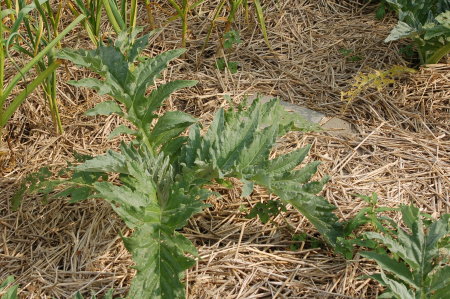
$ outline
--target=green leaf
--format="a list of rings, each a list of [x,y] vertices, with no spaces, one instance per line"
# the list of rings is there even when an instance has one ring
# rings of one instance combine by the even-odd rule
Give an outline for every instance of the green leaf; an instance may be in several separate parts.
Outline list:
[[[259,25],[263,34],[264,39],[269,49],[272,49],[271,45],[268,39],[267,31],[265,22],[264,18],[264,14],[262,6],[260,2],[260,0],[255,0],[254,2],[256,10],[256,13]]]
[[[407,226],[410,230],[413,230],[419,219],[419,210],[417,207],[411,206],[402,206],[401,211],[402,215],[402,219],[403,221]]]
[[[230,61],[225,61],[225,59],[224,58],[220,58],[216,60],[216,66],[218,70],[223,71],[227,68],[231,71],[229,72],[233,74],[237,73],[239,65],[239,63],[238,62]]]
[[[102,68],[107,68],[108,72],[108,76],[113,79],[126,90],[127,89],[124,85],[128,78],[129,74],[128,64],[124,56],[117,48],[100,46],[97,50],[99,55],[95,56],[101,58]]]
[[[177,136],[192,124],[196,123],[196,119],[190,115],[180,111],[168,111],[161,117],[159,119],[152,131],[149,138],[151,143],[156,147],[160,145],[164,144],[173,138]]]
[[[91,187],[87,186],[82,187],[78,186],[74,186],[74,187],[67,188],[67,189],[54,196],[57,197],[66,197],[70,196],[71,198],[72,199],[68,202],[71,203],[76,203],[84,200],[90,198],[93,193],[93,189]]]
[[[282,211],[286,211],[286,208],[282,202],[278,200],[270,200],[268,201],[263,203],[259,202],[252,208],[250,212],[246,217],[247,218],[255,218],[258,216],[261,222],[265,224],[269,221],[271,217],[275,217],[276,216]]]
[[[306,184],[317,169],[319,163],[313,162],[298,170],[292,171],[304,158],[309,148],[298,150],[293,153],[269,161],[269,154],[281,129],[279,125],[280,117],[284,112],[284,108],[275,100],[274,100],[263,104],[258,101],[254,102],[247,110],[229,111],[225,113],[221,110],[217,112],[210,127],[205,135],[201,138],[198,126],[191,129],[188,141],[182,150],[183,158],[180,162],[193,169],[191,174],[198,179],[222,178],[229,176],[247,180],[262,185],[277,195],[286,203],[290,203],[312,222],[331,244],[335,244],[336,238],[343,233],[342,227],[333,211],[335,207],[322,198],[313,194],[321,190],[328,178],[324,178],[321,182],[314,182]]]
[[[197,81],[191,80],[177,80],[161,85],[156,89],[152,91],[148,97],[135,97],[131,111],[136,115],[136,118],[140,120],[143,124],[149,123],[153,120],[155,116],[153,113],[162,105],[163,101],[169,97],[172,93],[180,89],[193,86],[198,83]]]
[[[254,187],[254,183],[250,181],[243,179],[242,178],[243,185],[242,190],[241,197],[247,197],[251,195],[253,191]]]
[[[381,276],[383,280],[387,287],[389,287],[390,292],[394,295],[399,299],[415,299],[414,293],[410,290],[403,284],[395,280],[389,278],[383,273],[385,272],[381,272]]]
[[[227,68],[229,69],[231,74],[234,74],[238,72],[239,63],[237,62],[231,61],[229,62],[228,63]]]
[[[293,170],[297,166],[304,160],[308,153],[310,149],[311,145],[307,145],[307,146],[284,155],[279,156],[269,162],[268,168],[267,170],[274,175],[278,175]]]
[[[388,247],[390,251],[398,255],[408,262],[409,265],[413,267],[419,267],[419,261],[417,257],[411,249],[412,244],[413,240],[406,239],[407,245],[409,242],[409,248],[407,248],[395,240],[388,236],[385,236],[379,233],[372,232],[368,232],[364,235],[371,239],[377,239],[381,241],[384,245]],[[398,241],[404,241],[404,239]]]
[[[153,84],[155,79],[166,67],[168,62],[178,57],[186,51],[183,49],[177,49],[175,50],[171,50],[159,55],[144,62],[138,65],[133,73],[133,76],[128,77],[133,81],[127,82],[130,87],[130,94],[133,94],[133,103],[138,99],[143,98],[147,89],[147,87]]]
[[[133,280],[128,294],[128,298],[184,298],[184,287],[180,280],[184,271],[194,265],[196,262],[185,254],[196,256],[196,250],[189,240],[188,240],[179,233],[164,229],[164,227],[152,225],[145,225],[137,229],[132,238],[123,238],[126,247],[132,254],[136,265],[137,275]]]
[[[376,11],[376,18],[377,20],[381,20],[385,17],[386,13],[386,7],[384,3],[380,4]]]
[[[124,104],[128,107],[131,103],[131,99],[129,93],[127,93],[128,86],[123,78],[133,77],[128,74],[128,65],[126,71],[123,64],[127,64],[123,55],[122,55],[117,51],[108,51],[116,54],[117,57],[110,59],[107,58],[107,54],[102,52],[106,47],[101,47],[95,50],[74,50],[64,49],[57,53],[56,56],[61,59],[65,59],[71,61],[76,64],[88,68],[106,78],[105,82],[94,78],[89,78],[83,79],[79,82],[72,82],[70,83],[79,86],[93,88],[94,90],[98,90],[101,94],[108,94],[114,97],[118,101]],[[119,70],[110,70],[110,67],[114,68],[113,61],[115,59],[121,59],[120,67]],[[103,62],[103,58],[108,60]]]
[[[327,176],[317,183],[309,181],[316,171],[319,163],[313,162],[300,169],[296,169],[305,157],[308,149],[302,149],[288,155],[268,160],[277,138],[293,128],[293,120],[287,119],[285,110],[275,99],[264,104],[256,100],[248,107],[241,106],[226,111],[219,109],[206,133],[202,135],[196,119],[180,111],[171,111],[164,113],[152,127],[152,120],[157,117],[155,112],[169,95],[180,88],[194,85],[196,81],[175,81],[156,88],[146,97],[147,90],[170,61],[182,54],[185,50],[173,50],[136,64],[133,60],[145,43],[145,38],[133,44],[134,34],[121,33],[114,46],[104,47],[89,51],[62,51],[59,56],[89,68],[104,77],[104,81],[94,79],[82,80],[77,85],[96,89],[100,92],[109,94],[124,105],[122,116],[137,126],[136,139],[128,144],[121,143],[119,152],[109,151],[104,155],[89,159],[72,169],[72,177],[50,184],[44,188],[48,194],[59,184],[66,183],[66,188],[59,194],[71,196],[73,201],[94,197],[103,198],[111,204],[112,208],[134,232],[124,241],[136,264],[137,273],[130,289],[129,298],[176,298],[184,296],[184,289],[181,279],[184,271],[194,263],[195,249],[189,241],[176,231],[184,226],[192,215],[199,212],[206,206],[204,202],[212,193],[207,189],[202,189],[215,182],[232,182],[231,177],[244,181],[243,195],[250,195],[254,184],[259,184],[280,197],[282,201],[273,201],[260,216],[263,220],[285,209],[285,204],[290,203],[308,218],[332,245],[342,233],[341,226],[333,212],[335,208],[323,198],[315,195],[327,181]],[[110,102],[101,104],[88,114],[119,113],[119,105]],[[191,125],[188,137],[180,135]],[[114,181],[109,180],[109,173],[113,173]]]
[[[110,115],[114,113],[121,115],[123,115],[123,113],[121,107],[114,101],[105,101],[98,104],[93,108],[85,112],[85,115],[89,116],[102,115]]]
[[[410,37],[415,31],[416,33],[415,29],[410,26],[406,23],[401,21],[399,21],[397,25],[392,30],[389,35],[385,40],[386,43],[408,37]]]
[[[234,30],[231,30],[224,34],[224,43],[223,45],[225,49],[228,49],[233,48],[231,47],[235,44],[243,43],[242,42],[240,38],[239,32],[238,32]]]
[[[14,286],[9,286],[9,287],[5,293],[1,296],[1,299],[17,299],[18,297],[17,293],[19,285],[12,285]],[[14,283],[15,278],[13,277],[15,276],[8,276],[0,285],[0,291],[2,291],[6,288],[11,284]]]
[[[337,237],[342,236],[342,227],[333,211],[337,208],[324,199],[324,198],[307,192],[273,189],[271,190],[286,202],[292,204],[301,214],[307,218],[332,246],[335,246]]]
[[[160,151],[166,155],[171,157],[171,161],[173,162],[178,156],[182,147],[186,142],[189,139],[185,136],[179,136],[167,142],[162,146]]]
[[[148,44],[149,37],[153,35],[158,31],[156,30],[155,30],[137,39],[132,45],[127,56],[127,60],[131,63],[135,61],[138,57],[138,56],[142,51]]]
[[[439,248],[440,240],[449,235],[449,221],[450,215],[446,214],[441,217],[438,221],[433,222],[429,221],[423,222],[418,208],[411,206],[401,206],[400,209],[402,213],[403,219],[410,232],[406,232],[399,225],[396,232],[389,232],[398,238],[396,239],[385,234],[370,232],[366,233],[366,236],[372,239],[378,240],[390,250],[394,255],[399,256],[402,260],[397,260],[390,257],[385,253],[363,252],[361,255],[375,260],[381,267],[384,271],[388,271],[396,278],[388,280],[383,279],[391,292],[395,294],[398,298],[408,298],[404,290],[413,287],[420,296],[425,298],[429,298],[438,294],[445,294],[444,290],[449,283],[447,277],[450,270],[447,266],[442,267],[440,260],[442,260]],[[400,287],[401,281],[402,279],[404,287]],[[386,233],[390,230],[384,230]]]
[[[432,274],[430,278],[430,293],[434,294],[437,292],[441,292],[444,290],[450,290],[450,266],[446,266],[442,267]]]
[[[112,139],[122,134],[134,135],[137,134],[137,131],[130,128],[124,125],[121,125],[117,127],[109,134],[108,139]]]
[[[131,228],[135,228],[145,223],[158,223],[161,212],[156,197],[156,187],[152,186],[152,182],[150,180],[147,185],[152,188],[151,192],[145,193],[135,190],[133,190],[125,186],[116,186],[107,182],[99,182],[94,184],[95,189],[99,192],[97,196],[105,199],[110,202],[112,207],[115,211],[126,223]]]
[[[69,84],[78,87],[92,88],[100,94],[98,95],[103,95],[107,94],[113,97],[120,102],[124,103],[129,101],[128,97],[122,87],[113,81],[102,81],[98,79],[94,78],[86,78],[76,81],[69,81]]]
[[[218,58],[216,61],[216,66],[218,70],[223,71],[225,70],[226,66],[225,59],[223,58]]]
[[[249,144],[245,146],[245,148],[237,161],[238,166],[235,168],[240,170],[243,174],[252,173],[255,165],[259,165],[261,167],[265,167],[267,164],[267,158],[269,155],[272,147],[276,140],[278,129],[276,126],[272,126],[263,129],[254,133],[254,137]],[[246,177],[250,177],[248,174]]]
[[[125,165],[125,160],[124,156],[118,153],[108,149],[107,154],[95,157],[91,159],[76,167],[75,168],[76,170],[86,172],[115,172],[129,174]]]
[[[403,264],[385,255],[380,254],[373,252],[368,251],[359,253],[361,256],[375,260],[379,266],[386,271],[392,272],[398,277],[409,284],[417,288],[419,288],[413,276],[407,267]]]

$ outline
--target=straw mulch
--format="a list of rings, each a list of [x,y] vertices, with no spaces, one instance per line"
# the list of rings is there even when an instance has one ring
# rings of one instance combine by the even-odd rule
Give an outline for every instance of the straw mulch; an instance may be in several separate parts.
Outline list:
[[[161,82],[176,79],[198,79],[199,84],[172,97],[165,109],[182,109],[208,122],[217,108],[229,105],[223,96],[229,93],[237,103],[247,94],[267,94],[352,122],[356,134],[343,136],[334,132],[290,133],[279,142],[275,155],[312,143],[310,159],[324,161],[317,176],[331,175],[332,179],[322,194],[337,207],[338,216],[346,220],[366,205],[354,195],[377,193],[383,206],[396,207],[400,204],[413,203],[436,217],[450,211],[450,64],[428,66],[408,75],[382,91],[368,90],[348,105],[340,100],[340,92],[346,89],[359,71],[368,72],[373,69],[386,69],[395,64],[406,65],[398,53],[399,44],[384,44],[384,39],[395,22],[393,16],[377,22],[374,17],[374,7],[355,1],[284,1],[265,1],[266,21],[273,52],[269,51],[256,24],[240,18],[235,25],[243,41],[236,50],[227,54],[227,60],[240,62],[239,72],[233,75],[214,69],[216,45],[212,42],[201,64],[197,65],[203,38],[214,10],[205,3],[191,19],[190,50],[185,59],[175,60],[161,78]],[[8,143],[12,151],[0,158],[0,282],[8,275],[16,275],[22,298],[69,298],[79,291],[85,295],[101,293],[113,286],[117,295],[124,295],[134,274],[131,260],[117,234],[130,234],[104,201],[96,200],[70,205],[63,201],[46,202],[38,196],[27,198],[18,212],[10,210],[10,199],[24,176],[46,165],[55,171],[72,159],[72,152],[99,154],[110,148],[116,148],[124,137],[108,140],[107,136],[120,122],[116,116],[92,118],[83,116],[84,111],[104,99],[89,90],[76,89],[66,84],[67,80],[91,75],[87,71],[68,65],[69,73],[61,69],[59,92],[65,135],[55,135],[43,101],[37,93],[22,105],[9,124]],[[212,207],[192,219],[183,231],[197,246],[200,256],[196,266],[187,272],[186,289],[189,298],[375,298],[383,289],[378,284],[360,276],[378,271],[375,265],[357,255],[352,262],[335,255],[323,244],[320,249],[292,241],[292,234],[305,232],[317,237],[314,229],[296,210],[289,210],[265,225],[245,218],[246,210],[259,201],[272,197],[258,188],[249,199],[241,199],[238,185],[232,190],[216,188],[223,196],[209,200]],[[179,45],[179,23],[171,22],[158,36],[147,51],[151,56]],[[64,41],[70,47],[82,47],[90,43],[81,30]],[[340,49],[350,49],[363,59],[353,63],[341,54]],[[156,16],[161,25],[166,16],[161,13]],[[290,245],[296,245],[298,250],[290,250]]]

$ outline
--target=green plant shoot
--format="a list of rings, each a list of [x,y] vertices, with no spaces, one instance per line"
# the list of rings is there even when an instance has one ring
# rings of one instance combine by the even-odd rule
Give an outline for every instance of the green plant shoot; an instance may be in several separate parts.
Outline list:
[[[194,265],[197,254],[196,247],[178,231],[186,224],[190,217],[209,205],[204,203],[213,193],[206,187],[215,182],[227,181],[231,178],[242,180],[246,194],[250,194],[255,184],[260,185],[278,196],[283,204],[290,204],[311,221],[326,240],[333,245],[342,233],[342,227],[333,211],[335,207],[317,194],[327,181],[327,176],[319,181],[309,181],[319,166],[318,162],[307,163],[303,168],[296,168],[306,158],[309,146],[269,160],[269,155],[278,138],[295,127],[291,119],[276,99],[265,104],[255,101],[246,109],[242,106],[227,111],[220,109],[216,114],[206,133],[202,134],[197,120],[190,115],[179,111],[168,111],[159,116],[154,113],[171,94],[178,89],[193,86],[197,82],[183,80],[168,82],[157,87],[147,94],[147,89],[154,84],[154,80],[170,61],[181,55],[185,50],[172,50],[137,64],[136,59],[147,43],[149,34],[136,39],[122,32],[112,46],[101,46],[95,50],[63,50],[57,56],[88,68],[105,79],[87,78],[71,83],[76,86],[92,88],[100,93],[112,96],[116,100],[103,102],[87,112],[87,115],[108,115],[114,113],[133,123],[133,128],[119,127],[114,134],[126,132],[136,137],[135,141],[121,145],[119,151],[109,151],[104,155],[85,159],[83,163],[60,173],[62,177],[55,181],[38,178],[28,182],[32,191],[41,191],[53,197],[71,197],[71,202],[92,198],[102,198],[111,203],[112,208],[134,232],[131,236],[122,240],[132,255],[137,273],[130,286],[128,298],[183,298],[185,290],[182,281],[185,270]],[[113,183],[108,180],[111,173],[118,174],[118,180]],[[56,194],[51,192],[61,184],[65,187]]]

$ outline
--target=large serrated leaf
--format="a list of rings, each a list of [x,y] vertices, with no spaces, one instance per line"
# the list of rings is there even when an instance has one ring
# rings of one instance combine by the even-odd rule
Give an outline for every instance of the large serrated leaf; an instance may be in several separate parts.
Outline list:
[[[192,124],[196,123],[196,119],[190,115],[180,111],[169,111],[159,118],[157,122],[149,136],[151,143],[156,147],[166,143],[187,129]]]
[[[174,50],[171,50],[159,55],[144,62],[138,65],[135,70],[134,73],[133,85],[131,87],[131,94],[134,94],[133,98],[138,98],[143,97],[147,89],[147,87],[154,83],[155,78],[167,67],[167,63],[172,60],[184,53],[186,51],[183,49],[178,49]]]
[[[194,265],[195,261],[187,255],[196,256],[196,250],[190,241],[178,233],[171,230],[166,229],[162,226],[146,224],[136,230],[131,238],[124,238],[124,243],[126,247],[131,253],[136,264],[137,274],[133,280],[128,294],[128,298],[185,298],[184,287],[180,280],[184,271]]]
[[[263,129],[263,130],[255,132],[252,142],[247,145],[242,152],[237,160],[237,168],[243,173],[253,172],[252,168],[256,168],[256,164],[258,167],[265,168],[267,164],[267,159],[274,144],[277,136],[278,130],[275,126],[271,126]]]
[[[412,274],[407,267],[403,264],[385,255],[367,251],[368,252],[361,252],[360,254],[361,256],[375,260],[384,270],[395,274],[399,278],[411,285],[417,288],[418,286]]]
[[[149,123],[153,120],[155,116],[153,113],[162,105],[163,101],[169,97],[172,93],[180,89],[193,86],[198,83],[197,81],[189,80],[177,80],[164,84],[160,86],[156,89],[152,91],[148,97],[137,95],[134,97],[133,102],[132,111],[137,119],[138,119],[143,123]]]
[[[409,231],[404,230],[398,225],[396,233],[391,232],[396,238],[385,234],[389,232],[387,229],[384,234],[371,232],[365,234],[368,238],[377,240],[389,249],[394,255],[394,257],[401,257],[398,260],[385,253],[381,254],[373,252],[365,252],[361,253],[362,256],[373,259],[379,264],[384,271],[388,271],[395,279],[382,275],[380,276],[386,286],[388,286],[390,292],[394,293],[399,298],[439,298],[449,289],[447,287],[449,283],[448,278],[450,271],[448,266],[442,264],[441,260],[448,260],[448,256],[442,259],[440,249],[446,246],[445,241],[445,237],[449,235],[449,214],[443,215],[439,220],[426,225],[422,220],[418,208],[411,206],[401,206],[403,220]],[[414,289],[413,297],[408,297],[404,290]],[[437,293],[439,297],[434,297]]]
[[[315,195],[322,189],[328,178],[326,178],[320,182],[308,182],[317,170],[318,162],[311,162],[303,168],[292,171],[306,157],[309,147],[269,160],[269,154],[281,129],[279,123],[280,116],[284,110],[278,102],[274,100],[263,104],[255,100],[247,110],[231,111],[224,112],[219,110],[205,136],[200,138],[198,128],[194,127],[190,133],[189,139],[183,149],[183,163],[192,168],[199,168],[194,172],[196,177],[212,177],[220,179],[224,176],[234,176],[249,182],[260,184],[277,195],[286,203],[290,203],[312,222],[331,244],[335,245],[336,238],[344,233],[337,217],[332,211],[336,208],[323,198]],[[245,193],[251,192],[250,187]]]
[[[242,106],[226,111],[219,109],[206,133],[202,136],[200,126],[192,116],[178,111],[165,112],[154,124],[153,119],[158,117],[155,112],[167,97],[176,90],[194,85],[196,81],[178,81],[167,83],[155,89],[147,96],[147,88],[154,84],[156,78],[166,67],[168,62],[182,54],[184,50],[172,50],[153,58],[140,58],[141,63],[135,63],[134,59],[145,44],[147,37],[135,40],[137,32],[127,36],[122,32],[113,47],[101,47],[91,51],[62,51],[60,57],[89,68],[104,77],[105,81],[90,79],[79,81],[78,86],[90,87],[113,97],[124,105],[122,115],[117,104],[105,101],[89,113],[101,114],[118,113],[137,127],[135,140],[129,144],[122,144],[119,152],[109,151],[104,155],[90,159],[72,169],[80,179],[69,179],[70,187],[81,186],[88,188],[74,197],[100,197],[109,202],[114,210],[134,232],[129,238],[124,238],[125,245],[131,253],[136,264],[137,274],[130,289],[129,298],[179,298],[184,296],[184,288],[180,280],[184,271],[193,264],[196,251],[192,244],[176,231],[185,225],[191,216],[205,208],[204,202],[212,192],[202,189],[214,182],[225,182],[228,177],[240,178],[245,184],[244,195],[249,195],[256,182],[277,195],[283,200],[275,202],[276,207],[290,203],[306,216],[333,246],[341,230],[336,216],[332,212],[335,207],[321,197],[316,195],[326,182],[327,178],[317,182],[308,182],[317,169],[318,163],[313,162],[300,169],[295,168],[304,160],[308,147],[270,161],[269,157],[278,136],[285,134],[292,127],[291,120],[282,118],[286,112],[276,99],[263,104],[256,100],[246,109]],[[191,125],[188,137],[180,135]],[[108,181],[107,173],[113,173],[114,182]],[[64,194],[73,196],[74,189],[67,189]],[[91,176],[82,180],[81,172]]]
[[[293,169],[297,166],[304,160],[308,153],[310,149],[311,145],[308,145],[304,147],[296,150],[284,155],[279,156],[269,162],[268,169],[269,172],[275,175],[282,174]]]
[[[76,64],[90,69],[106,78],[107,80],[103,81],[93,78],[86,78],[76,82],[70,82],[74,85],[82,87],[88,87],[98,91],[102,94],[108,94],[112,96],[117,100],[124,104],[128,107],[131,102],[130,96],[127,92],[128,86],[122,80],[132,76],[129,74],[128,69],[124,70],[124,64],[125,62],[123,56],[119,56],[122,60],[121,66],[118,70],[110,71],[109,67],[114,67],[113,61],[109,59],[103,62],[101,52],[104,47],[94,50],[74,50],[64,49],[57,53],[58,58],[69,60]]]
[[[90,172],[109,172],[128,173],[125,164],[125,160],[124,156],[118,153],[111,150],[108,150],[107,154],[95,157],[76,167],[75,169],[79,171]]]
[[[307,218],[332,246],[336,246],[336,238],[342,235],[342,228],[337,217],[333,212],[337,208],[333,205],[332,205],[322,197],[306,192],[286,192],[286,190],[273,190],[273,192],[282,198],[285,202],[293,205],[301,214]]]
[[[367,232],[365,235],[371,239],[381,240],[380,241],[389,248],[390,251],[398,255],[404,259],[406,261],[407,261],[410,266],[417,267],[419,266],[418,262],[419,262],[412,252],[411,254],[411,248],[405,248],[402,244],[388,236],[383,235],[379,233],[373,232]],[[407,239],[403,239],[407,244],[411,242]]]
[[[388,286],[389,288],[391,293],[398,299],[416,299],[414,293],[410,290],[403,284],[395,280],[389,278],[383,273],[385,272],[381,272],[381,276],[387,287]]]

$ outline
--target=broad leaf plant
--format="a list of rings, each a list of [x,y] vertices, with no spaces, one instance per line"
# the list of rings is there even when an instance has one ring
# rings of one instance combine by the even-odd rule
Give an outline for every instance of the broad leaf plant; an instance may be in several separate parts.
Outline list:
[[[396,231],[372,232],[365,233],[366,237],[377,242],[381,246],[388,249],[390,253],[380,253],[372,251],[361,252],[362,256],[376,261],[381,268],[381,273],[369,276],[378,281],[387,288],[386,292],[377,298],[418,299],[435,299],[448,298],[450,291],[450,214],[443,215],[439,220],[433,221],[423,218],[417,207],[411,206],[401,206],[400,209],[405,227],[396,224]]]
[[[410,38],[413,40],[418,52],[421,64],[434,64],[439,62],[442,58],[450,53],[450,1],[446,0],[386,0],[387,3],[397,11],[399,19],[398,23],[390,33],[385,42],[393,41],[404,38]]]
[[[153,58],[140,57],[151,33],[139,38],[136,31],[131,34],[121,33],[113,44],[108,46],[100,45],[96,50],[62,50],[57,57],[87,68],[100,75],[103,79],[87,78],[71,83],[76,86],[91,88],[101,94],[110,96],[115,100],[102,102],[86,113],[90,115],[108,115],[114,113],[133,123],[133,128],[120,126],[112,134],[126,133],[136,136],[132,142],[121,144],[119,151],[109,150],[106,154],[95,157],[80,157],[83,163],[60,173],[60,179],[50,181],[51,172],[45,170],[28,180],[29,188],[58,197],[71,197],[71,202],[92,198],[102,198],[109,202],[112,208],[134,232],[130,237],[123,237],[124,244],[132,255],[137,273],[130,286],[128,298],[183,298],[186,292],[182,282],[184,271],[194,265],[197,252],[193,244],[179,231],[192,216],[208,206],[205,202],[214,193],[206,186],[233,178],[242,180],[245,196],[251,193],[255,184],[265,187],[268,191],[277,195],[283,204],[290,204],[301,212],[318,230],[332,246],[343,229],[333,211],[335,207],[318,195],[328,178],[317,181],[309,181],[316,172],[320,162],[309,162],[302,168],[298,168],[308,154],[309,146],[272,159],[268,158],[278,138],[294,128],[292,118],[276,100],[265,103],[255,101],[247,108],[242,106],[228,110],[219,109],[208,129],[204,130],[195,118],[181,111],[167,111],[160,115],[156,114],[163,103],[174,91],[195,85],[197,81],[179,80],[162,84],[147,93],[148,89],[155,84],[155,80],[168,63],[182,54],[184,50],[171,50]],[[54,194],[55,187],[60,193]]]

